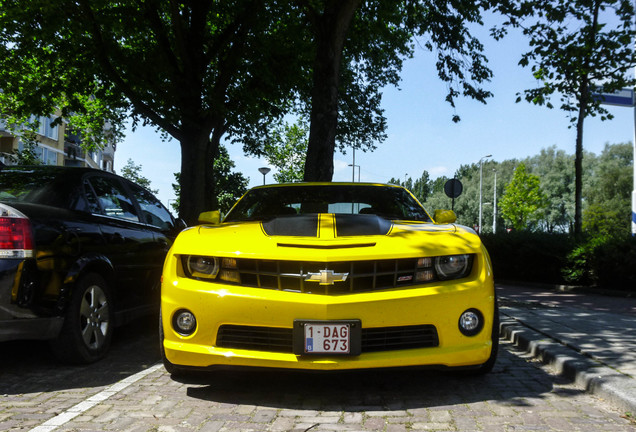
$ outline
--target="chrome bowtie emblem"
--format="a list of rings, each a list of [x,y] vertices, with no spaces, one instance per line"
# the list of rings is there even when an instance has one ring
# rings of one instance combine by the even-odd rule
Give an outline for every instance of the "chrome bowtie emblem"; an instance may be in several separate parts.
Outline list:
[[[348,276],[348,273],[336,273],[332,270],[323,269],[318,273],[308,273],[304,281],[313,282],[317,282],[321,285],[332,285],[336,282],[345,282]]]

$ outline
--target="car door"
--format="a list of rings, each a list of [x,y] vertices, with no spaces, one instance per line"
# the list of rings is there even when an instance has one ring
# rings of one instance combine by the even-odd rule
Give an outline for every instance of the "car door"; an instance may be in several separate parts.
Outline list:
[[[145,307],[157,301],[152,294],[154,280],[152,276],[152,269],[149,265],[156,253],[155,239],[151,230],[141,221],[138,209],[133,199],[121,180],[115,176],[99,175],[95,174],[87,177],[85,181],[85,185],[92,212],[98,222],[105,240],[104,253],[113,265],[118,283],[113,289],[116,290],[116,301],[119,309],[128,310]]]
[[[156,281],[157,289],[159,286],[160,278],[165,257],[179,231],[178,225],[170,213],[152,193],[138,185],[130,182],[126,183],[139,207],[141,220],[153,234],[155,246],[149,255],[148,265],[151,269],[151,278]]]

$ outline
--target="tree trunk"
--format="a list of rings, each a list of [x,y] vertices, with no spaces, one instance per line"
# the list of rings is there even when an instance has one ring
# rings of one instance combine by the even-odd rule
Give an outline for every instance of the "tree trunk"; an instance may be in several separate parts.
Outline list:
[[[331,181],[333,176],[333,160],[338,114],[338,89],[343,48],[350,23],[362,0],[328,0],[322,15],[312,17],[317,47],[314,69],[310,120],[311,124],[306,159],[304,181]]]
[[[574,235],[579,236],[582,232],[582,179],[583,171],[582,167],[583,153],[583,130],[584,120],[587,115],[587,109],[590,95],[589,84],[589,57],[592,56],[597,44],[596,43],[599,10],[601,2],[597,0],[591,5],[592,21],[590,32],[588,36],[588,59],[585,63],[583,68],[584,72],[581,76],[581,80],[579,90],[579,109],[577,121],[577,127],[575,155],[575,206],[574,229]]]
[[[582,178],[583,172],[582,168],[583,152],[583,128],[585,113],[587,106],[587,98],[585,97],[580,100],[579,112],[577,121],[576,132],[575,163],[575,204],[574,227],[574,234],[577,236],[581,234],[582,230]],[[584,79],[585,83],[582,83],[581,87],[587,87],[587,79]],[[585,88],[584,92],[587,92],[587,88]]]
[[[199,130],[189,134],[185,134],[181,142],[181,165],[180,188],[180,203],[179,216],[185,220],[189,226],[197,223],[199,214],[204,211],[215,210],[216,202],[214,198],[213,166],[211,157],[217,153],[218,149],[211,143],[208,132]]]

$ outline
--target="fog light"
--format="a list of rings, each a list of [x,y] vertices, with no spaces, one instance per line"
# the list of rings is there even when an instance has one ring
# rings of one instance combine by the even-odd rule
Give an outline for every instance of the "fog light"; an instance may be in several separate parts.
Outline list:
[[[196,319],[193,313],[187,310],[179,310],[174,314],[172,322],[174,328],[176,332],[182,335],[186,336],[191,335],[195,331],[197,323],[196,324]]]
[[[459,319],[459,329],[461,333],[467,336],[474,336],[478,334],[482,329],[484,325],[484,321],[482,313],[476,309],[469,309],[462,313]]]

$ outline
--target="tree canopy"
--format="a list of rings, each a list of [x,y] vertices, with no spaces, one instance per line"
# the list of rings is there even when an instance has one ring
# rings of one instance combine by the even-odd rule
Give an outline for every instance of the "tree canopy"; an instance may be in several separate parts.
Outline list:
[[[132,159],[128,159],[127,163],[121,168],[120,173],[121,176],[134,182],[148,190],[154,194],[158,194],[160,190],[151,188],[151,181],[141,174],[142,166],[141,164],[136,164]]]
[[[522,160],[510,159],[499,162],[486,160],[483,165],[483,233],[493,232],[487,222],[493,220],[493,205],[495,192],[494,171],[497,175],[496,190],[498,210],[496,216],[497,233],[504,227],[513,228],[512,218],[505,219],[502,210],[504,193],[522,163],[527,174],[539,178],[540,195],[545,199],[535,214],[538,218],[529,218],[521,229],[525,231],[538,231],[552,233],[572,233],[574,225],[573,185],[574,171],[574,156],[551,146],[541,150],[539,154],[528,157]],[[601,154],[585,153],[583,199],[583,233],[590,235],[629,235],[631,231],[630,221],[631,209],[631,193],[633,182],[633,145],[629,143],[607,144]],[[479,164],[461,165],[454,176],[463,183],[463,192],[454,202],[459,224],[474,226],[478,224]],[[450,209],[453,201],[444,194],[444,185],[449,178],[442,176],[427,181],[426,187],[430,192],[423,204],[430,211],[437,209]],[[508,195],[509,207],[526,206],[527,196],[522,193]],[[393,178],[388,182],[405,185],[417,196],[417,185],[421,178],[415,181],[408,177],[405,182]]]
[[[560,100],[560,108],[567,112],[576,128],[574,194],[575,213],[574,218],[574,232],[579,235],[582,224],[583,126],[585,117],[600,115],[603,120],[611,118],[610,114],[602,105],[602,98],[592,96],[596,92],[609,93],[635,84],[636,80],[629,74],[636,64],[636,55],[632,46],[636,31],[634,23],[635,12],[632,0],[512,0],[508,8],[503,8],[509,17],[508,24],[520,27],[529,38],[531,50],[522,55],[519,63],[523,66],[530,66],[539,86],[524,91],[523,96],[528,102],[553,108],[552,97],[557,96]],[[494,34],[498,37],[505,33],[504,28],[502,33],[495,29]],[[519,94],[518,101],[523,97]]]
[[[279,183],[299,182],[303,180],[305,167],[305,157],[307,149],[308,131],[308,126],[301,120],[294,124],[286,124],[276,129],[270,138],[270,141],[265,144],[265,157],[269,164],[277,168],[277,172],[273,174],[274,180]]]
[[[491,6],[491,2],[424,0],[409,2],[342,0],[260,2],[254,0],[198,1],[125,0],[116,2],[91,0],[29,1],[0,0],[0,81],[2,85],[0,116],[50,113],[56,107],[88,132],[84,145],[98,145],[106,138],[101,131],[118,137],[127,115],[136,123],[151,124],[179,142],[181,154],[181,188],[180,215],[190,223],[195,221],[199,212],[217,206],[217,195],[214,190],[214,163],[222,137],[243,142],[250,152],[263,153],[259,136],[290,112],[304,113],[311,120],[305,174],[307,180],[331,180],[335,143],[338,136],[341,148],[355,147],[370,148],[383,139],[386,123],[381,110],[381,87],[398,83],[403,59],[412,55],[415,37],[437,56],[437,73],[449,90],[447,100],[452,104],[460,94],[484,101],[490,94],[479,86],[491,77],[480,44],[470,33],[467,25],[481,22],[481,11]]]

